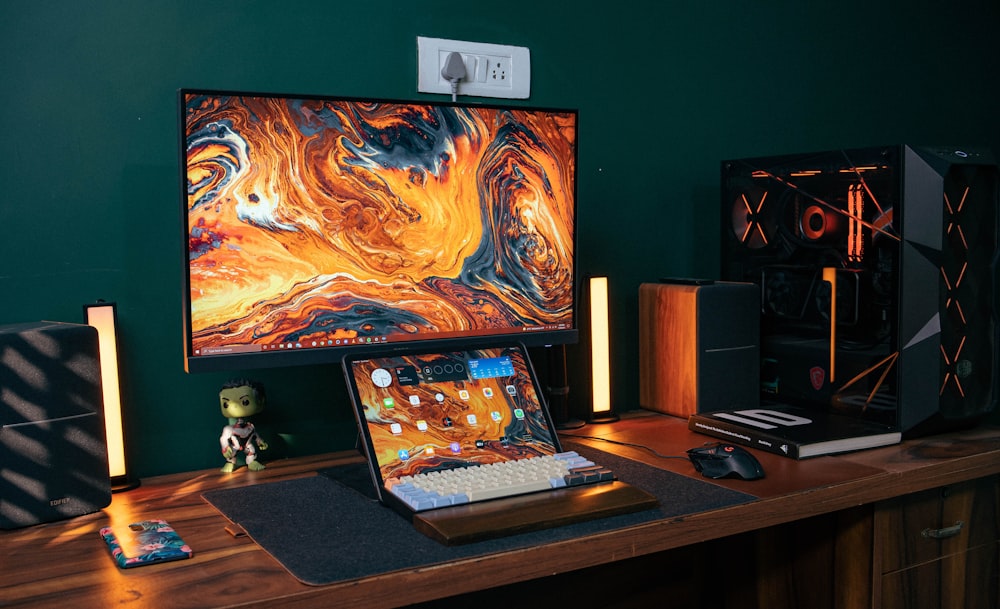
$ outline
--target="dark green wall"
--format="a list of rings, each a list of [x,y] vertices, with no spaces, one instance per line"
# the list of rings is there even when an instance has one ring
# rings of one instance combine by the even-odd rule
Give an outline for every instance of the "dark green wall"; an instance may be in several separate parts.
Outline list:
[[[621,1],[583,10],[580,3],[508,0],[499,11],[483,3],[405,2],[178,0],[149,1],[5,0],[0,12],[0,323],[40,320],[81,321],[81,304],[101,298],[118,302],[134,463],[142,476],[221,465],[217,439],[224,421],[218,409],[217,388],[229,375],[186,375],[181,365],[181,212],[177,164],[176,89],[190,87],[416,98],[415,49],[418,35],[528,46],[532,52],[532,104],[580,108],[579,251],[582,272],[611,276],[617,408],[634,409],[638,401],[636,299],[638,283],[665,275],[717,275],[718,163],[723,158],[893,143],[1000,144],[1000,55],[995,40],[1000,27],[1000,5],[995,0],[820,3],[731,0],[708,2]],[[253,372],[269,390],[268,427],[304,425],[331,432],[330,449],[352,446],[354,431],[339,368],[332,366]]]

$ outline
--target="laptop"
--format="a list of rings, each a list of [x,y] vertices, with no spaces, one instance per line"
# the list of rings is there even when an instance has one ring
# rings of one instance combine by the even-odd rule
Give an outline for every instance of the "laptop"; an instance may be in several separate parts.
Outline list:
[[[420,531],[449,545],[655,506],[656,498],[615,479],[614,472],[573,452],[563,450],[525,347],[517,343],[467,349],[428,352],[425,347],[344,356],[343,366],[368,465],[378,499],[412,521]],[[461,475],[508,466],[541,463],[537,458],[567,460],[573,474],[589,477],[586,483],[540,487],[530,484],[509,496],[482,499],[459,492],[442,501],[442,492],[429,501],[423,494],[418,499],[399,490],[421,475]]]

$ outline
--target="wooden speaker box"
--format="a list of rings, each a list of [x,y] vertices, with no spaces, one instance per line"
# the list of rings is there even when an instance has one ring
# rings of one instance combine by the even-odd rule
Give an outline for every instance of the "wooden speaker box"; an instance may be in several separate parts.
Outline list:
[[[685,281],[640,284],[639,292],[640,406],[646,409],[686,418],[693,413],[735,408],[751,408],[759,405],[759,289],[754,283]]]

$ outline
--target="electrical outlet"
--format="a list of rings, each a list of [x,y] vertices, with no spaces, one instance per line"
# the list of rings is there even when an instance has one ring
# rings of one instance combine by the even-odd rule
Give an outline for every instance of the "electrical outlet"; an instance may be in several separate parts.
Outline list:
[[[504,56],[488,56],[486,59],[487,66],[486,75],[486,84],[494,86],[508,86],[512,88],[512,67],[511,69],[512,58]]]
[[[453,51],[460,54],[466,67],[466,76],[459,83],[457,95],[526,99],[530,94],[530,51],[525,47],[520,47],[432,38],[418,37],[418,92],[451,94],[451,84],[440,74],[448,57]]]

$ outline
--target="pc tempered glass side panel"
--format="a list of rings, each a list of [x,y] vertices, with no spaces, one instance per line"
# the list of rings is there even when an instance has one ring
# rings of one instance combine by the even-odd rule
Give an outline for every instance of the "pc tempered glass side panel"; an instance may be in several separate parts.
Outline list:
[[[574,290],[577,113],[571,110],[199,91],[181,91],[181,163],[185,211],[187,364],[190,370],[337,361],[346,352],[390,343],[505,337],[537,345],[576,341]]]
[[[722,206],[723,277],[730,280],[754,282],[761,286],[762,393],[787,402],[821,406],[894,425],[897,417],[899,339],[898,335],[900,248],[900,224],[902,166],[899,146],[725,161],[722,165]]]
[[[375,356],[369,359],[347,360],[345,366],[359,423],[364,428],[369,458],[377,467],[382,479],[468,465],[484,464],[556,453],[559,449],[558,439],[540,396],[525,352],[519,347],[494,347],[472,350]]]

